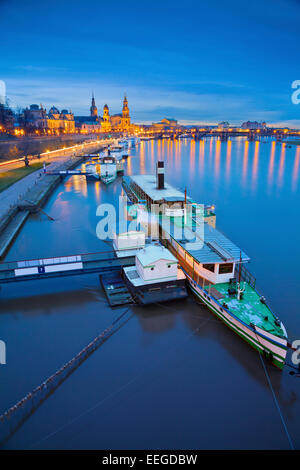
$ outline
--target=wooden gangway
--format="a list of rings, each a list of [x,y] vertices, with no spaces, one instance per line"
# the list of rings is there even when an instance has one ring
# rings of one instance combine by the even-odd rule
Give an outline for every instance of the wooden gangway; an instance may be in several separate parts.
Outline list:
[[[114,251],[105,251],[103,252],[89,253],[66,256],[35,259],[28,260],[14,261],[0,263],[0,284],[24,281],[39,280],[49,278],[96,273],[104,273],[114,271],[120,271],[125,266],[129,266],[135,264],[135,256],[133,255],[118,258]]]

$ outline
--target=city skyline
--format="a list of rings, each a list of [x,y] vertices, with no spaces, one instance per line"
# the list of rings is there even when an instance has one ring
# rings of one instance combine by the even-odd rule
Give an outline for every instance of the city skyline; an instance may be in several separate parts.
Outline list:
[[[133,121],[137,123],[149,123],[165,117],[176,118],[181,124],[215,124],[225,119],[235,126],[246,120],[264,121],[275,126],[300,127],[299,108],[291,102],[292,82],[298,78],[295,58],[297,53],[297,20],[300,10],[298,2],[292,0],[260,3],[255,0],[250,6],[244,5],[242,15],[237,1],[231,0],[225,4],[219,1],[210,6],[190,1],[184,7],[177,2],[152,3],[146,17],[137,2],[107,4],[101,5],[94,1],[83,4],[68,0],[62,5],[56,1],[39,4],[32,0],[25,5],[18,0],[1,2],[0,15],[7,20],[3,25],[4,47],[0,78],[6,82],[7,94],[12,107],[25,107],[33,103],[41,103],[46,107],[71,108],[75,114],[86,114],[93,91],[100,110],[107,102],[112,113],[118,112],[120,97],[126,92],[131,104]],[[44,18],[51,27],[44,28]],[[20,46],[20,35],[24,41],[24,47]],[[113,14],[117,7],[118,15]]]

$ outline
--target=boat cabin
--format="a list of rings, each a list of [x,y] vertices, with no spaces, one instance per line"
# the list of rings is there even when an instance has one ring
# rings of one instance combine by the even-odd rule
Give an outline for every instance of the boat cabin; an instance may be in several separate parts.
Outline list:
[[[136,270],[140,277],[145,281],[153,281],[171,279],[177,279],[178,262],[174,255],[171,254],[170,251],[161,245],[150,245],[137,252],[136,257]]]
[[[196,232],[195,239],[193,242],[175,237],[172,223],[167,235],[162,229],[162,236],[166,240],[167,246],[178,259],[180,264],[193,280],[203,287],[208,284],[217,284],[229,282],[236,277],[236,271],[240,263],[244,263],[249,261],[249,257],[224,235],[216,229],[205,222],[199,236]],[[189,229],[185,228],[187,235]]]
[[[115,234],[114,243],[113,241],[114,248],[116,251],[120,251],[137,250],[145,247],[145,232],[141,231],[132,231],[134,230],[126,232]]]
[[[166,217],[184,217],[186,212],[185,208],[190,206],[192,215],[200,208],[204,214],[205,221],[215,227],[215,219],[214,206],[206,205],[203,206],[195,203],[192,199],[183,192],[166,183],[164,179],[164,162],[158,160],[157,165],[156,175],[135,175],[123,178],[123,186],[133,203],[141,203],[145,204],[148,210],[153,210],[153,206]]]

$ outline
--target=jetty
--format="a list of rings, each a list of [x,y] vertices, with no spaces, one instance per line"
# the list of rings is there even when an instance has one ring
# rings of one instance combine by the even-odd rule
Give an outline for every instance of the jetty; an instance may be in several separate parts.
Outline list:
[[[0,284],[14,283],[24,281],[40,280],[48,278],[60,277],[96,273],[100,274],[116,272],[120,272],[123,266],[132,266],[135,262],[135,254],[130,254],[119,258],[114,251],[105,251],[101,252],[80,254],[58,257],[5,262],[0,264]]]

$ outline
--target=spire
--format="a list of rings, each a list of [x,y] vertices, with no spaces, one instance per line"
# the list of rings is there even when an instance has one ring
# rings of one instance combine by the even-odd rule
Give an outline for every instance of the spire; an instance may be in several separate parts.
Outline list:
[[[90,113],[92,117],[97,117],[98,115],[98,111],[95,103],[94,92],[92,92],[92,100],[90,109]]]

